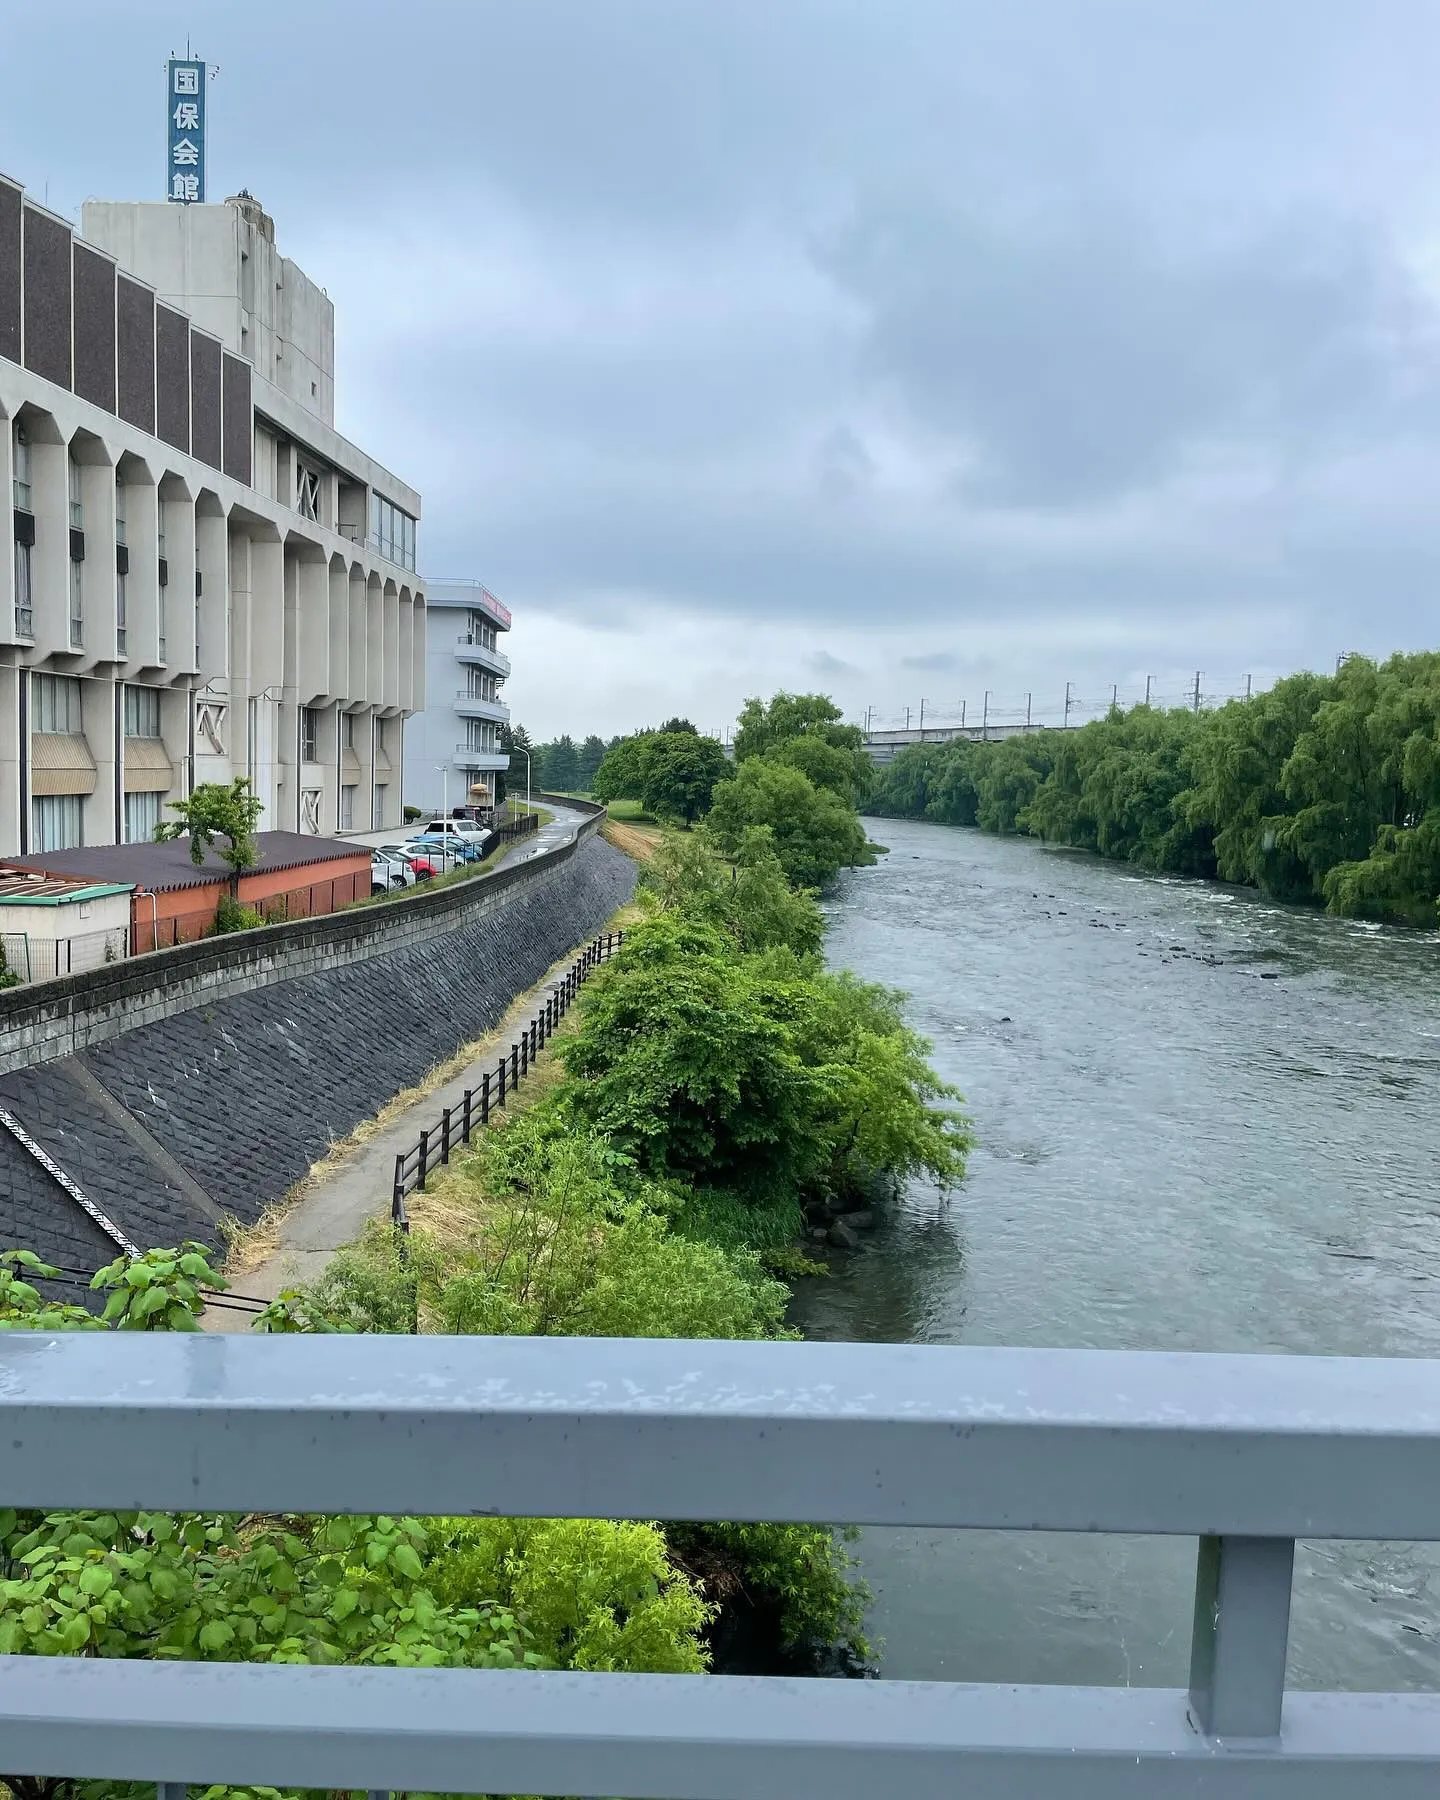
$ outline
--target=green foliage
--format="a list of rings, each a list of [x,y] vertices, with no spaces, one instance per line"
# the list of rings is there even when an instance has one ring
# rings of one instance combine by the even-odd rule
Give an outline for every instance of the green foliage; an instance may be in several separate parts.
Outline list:
[[[263,809],[263,801],[251,791],[248,779],[242,776],[229,783],[202,783],[187,798],[167,803],[177,817],[157,825],[156,837],[159,842],[188,836],[191,862],[199,867],[218,837],[225,840],[218,852],[235,877],[255,865],[258,855],[255,834]]]
[[[753,757],[739,763],[734,775],[717,786],[707,824],[718,846],[729,856],[738,856],[750,830],[759,826],[770,830],[773,848],[789,881],[799,888],[823,888],[842,868],[872,864],[876,857],[850,801],[828,788],[817,788],[800,769],[765,757]]]
[[[703,1673],[709,1664],[702,1635],[714,1615],[698,1585],[672,1563],[663,1531],[652,1524],[579,1520],[479,1519],[453,1523],[446,1544],[429,1571],[439,1600],[457,1606],[474,1606],[481,1596],[525,1620],[532,1652],[556,1668],[654,1673]]]
[[[1440,887],[1435,837],[1440,830],[1440,653],[1430,652],[1375,662],[1348,657],[1334,676],[1293,675],[1257,697],[1200,713],[1135,707],[1073,731],[1026,735],[987,744],[964,741],[905,749],[878,777],[869,805],[878,813],[1031,834],[1158,870],[1251,884],[1282,900],[1322,902],[1334,913],[1434,926]]]
[[[217,906],[215,929],[216,934],[225,934],[259,928],[267,922],[258,910],[242,903],[228,893],[221,896]]]
[[[769,753],[789,740],[810,734],[833,746],[852,751],[863,750],[864,734],[860,727],[842,725],[843,712],[828,696],[818,694],[794,695],[781,690],[766,703],[755,696],[746,700],[740,714],[734,744],[737,763]]]
[[[723,1587],[727,1566],[756,1594],[764,1597],[776,1614],[783,1647],[817,1657],[839,1649],[855,1666],[869,1662],[873,1652],[864,1635],[864,1615],[872,1597],[867,1587],[853,1579],[851,1559],[834,1533],[819,1526],[736,1523],[689,1523],[671,1525],[666,1529],[673,1551],[684,1566],[704,1570],[714,1586]]]
[[[636,928],[587,999],[578,1032],[560,1050],[572,1079],[562,1090],[565,1105],[652,1180],[731,1192],[746,1203],[796,1202],[809,1193],[856,1190],[877,1170],[901,1176],[923,1169],[946,1185],[960,1177],[968,1141],[958,1116],[933,1104],[950,1095],[924,1062],[926,1046],[903,1024],[897,997],[844,975],[827,974],[784,949],[744,955],[714,926],[671,912]]]
[[[767,759],[801,770],[815,787],[832,791],[852,806],[864,802],[872,781],[872,766],[865,750],[835,745],[816,732],[807,732],[774,744],[766,753]]]
[[[674,720],[658,731],[648,730],[617,742],[607,752],[596,771],[590,788],[595,799],[606,803],[626,799],[639,800],[656,818],[691,824],[709,809],[713,790],[730,769],[719,741],[699,734],[688,721]]]
[[[14,1249],[0,1252],[0,1330],[31,1329],[46,1331],[66,1329],[102,1329],[101,1321],[83,1307],[50,1299],[32,1284],[37,1280],[56,1280],[61,1272],[28,1250]]]
[[[727,932],[739,950],[758,951],[785,945],[801,956],[818,953],[823,939],[824,918],[811,893],[792,889],[773,847],[773,836],[763,828],[753,828],[742,836],[732,860],[723,857],[705,831],[682,835],[669,833],[641,872],[641,891],[660,911],[682,912]]]
[[[96,1273],[90,1283],[92,1290],[109,1293],[100,1321],[121,1330],[197,1331],[205,1303],[202,1288],[223,1292],[229,1283],[211,1266],[209,1247],[189,1241],[178,1249],[153,1249],[136,1258],[121,1257]]]
[[[10,968],[2,940],[0,942],[0,990],[6,989],[18,985],[21,979],[18,973]]]

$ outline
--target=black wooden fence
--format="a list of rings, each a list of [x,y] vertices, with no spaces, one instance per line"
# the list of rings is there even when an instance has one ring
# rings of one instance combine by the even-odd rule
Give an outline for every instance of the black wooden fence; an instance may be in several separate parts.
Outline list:
[[[495,1110],[506,1108],[508,1096],[519,1088],[593,970],[617,954],[623,942],[623,931],[599,935],[577,957],[506,1052],[500,1055],[493,1071],[485,1071],[478,1086],[465,1088],[461,1104],[444,1108],[439,1125],[422,1131],[414,1148],[396,1155],[392,1195],[391,1223],[403,1231],[410,1229],[404,1196],[417,1189],[424,1190],[430,1172],[449,1162],[452,1150],[469,1143],[475,1130],[488,1125]]]

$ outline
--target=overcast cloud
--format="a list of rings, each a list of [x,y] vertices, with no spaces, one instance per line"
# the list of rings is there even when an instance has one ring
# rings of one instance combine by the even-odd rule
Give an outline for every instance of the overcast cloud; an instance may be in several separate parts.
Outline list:
[[[829,688],[853,714],[927,708],[1059,709],[1068,680],[1085,701],[1192,682],[1218,693],[1356,648],[1379,654],[1436,643],[1440,564],[1440,136],[1440,13],[1429,0],[864,0],[484,0],[34,7],[0,0],[6,63],[25,70],[0,117],[0,167],[74,217],[84,196],[161,197],[163,57],[187,37],[221,69],[210,96],[212,198],[248,185],[275,215],[280,243],[336,300],[341,428],[423,491],[422,561],[430,573],[481,577],[514,608],[512,707],[535,734],[619,730],[684,709],[704,727],[724,726],[745,694],[780,685]]]

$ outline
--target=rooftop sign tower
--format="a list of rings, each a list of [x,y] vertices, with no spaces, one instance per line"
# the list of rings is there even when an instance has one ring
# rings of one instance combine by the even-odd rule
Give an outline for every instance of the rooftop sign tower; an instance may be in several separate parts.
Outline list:
[[[207,64],[190,58],[187,44],[187,56],[184,60],[173,57],[167,63],[167,199],[182,204],[205,203],[205,117]]]

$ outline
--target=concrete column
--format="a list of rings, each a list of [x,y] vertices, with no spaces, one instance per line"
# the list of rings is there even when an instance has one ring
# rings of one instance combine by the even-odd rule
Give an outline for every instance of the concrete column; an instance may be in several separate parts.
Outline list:
[[[350,697],[353,692],[349,670],[349,576],[347,566],[340,556],[331,557],[328,569],[328,679],[324,691],[338,700]]]
[[[199,644],[198,671],[202,685],[213,682],[223,684],[229,675],[229,575],[228,532],[224,508],[216,495],[204,490],[197,500],[195,512],[196,552],[200,591],[196,598]]]
[[[126,544],[129,566],[127,578],[127,659],[131,670],[164,668],[168,654],[168,641],[163,657],[160,650],[158,560],[159,500],[153,472],[137,457],[127,455],[120,467],[125,480]]]

